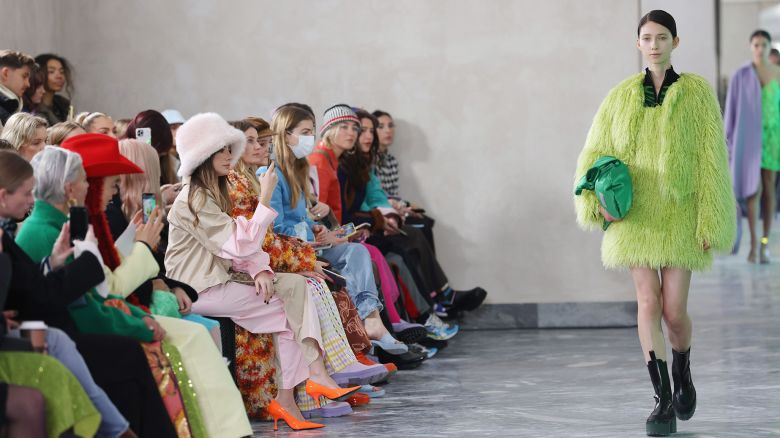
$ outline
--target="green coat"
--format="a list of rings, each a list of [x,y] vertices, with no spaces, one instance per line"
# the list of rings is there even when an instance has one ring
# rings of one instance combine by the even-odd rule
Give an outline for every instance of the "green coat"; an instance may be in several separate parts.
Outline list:
[[[713,250],[725,251],[730,250],[736,234],[736,210],[732,189],[720,108],[712,89],[702,77],[686,73],[670,86],[662,105],[653,107],[644,107],[643,73],[629,78],[610,91],[595,117],[583,149],[578,159],[575,184],[597,159],[605,154],[615,156],[627,165],[633,179],[634,193],[632,209],[622,221],[613,223],[605,233],[602,243],[602,260],[605,268],[649,267],[653,268],[674,267],[697,271],[710,268]],[[598,211],[598,203],[592,191],[575,197],[577,221],[585,229],[600,229],[603,220]],[[709,243],[711,251],[703,251],[704,241]]]
[[[128,303],[132,315],[128,315],[119,309],[102,305],[106,299],[93,290],[85,294],[83,298],[70,305],[69,312],[79,330],[85,333],[112,334],[131,337],[146,342],[152,341],[153,333],[142,319],[147,314],[139,308]],[[49,255],[62,227],[68,220],[67,216],[51,205],[41,200],[36,200],[32,213],[25,221],[16,237],[16,242],[30,257],[34,262],[39,262]],[[108,299],[123,299],[117,296],[108,295]]]

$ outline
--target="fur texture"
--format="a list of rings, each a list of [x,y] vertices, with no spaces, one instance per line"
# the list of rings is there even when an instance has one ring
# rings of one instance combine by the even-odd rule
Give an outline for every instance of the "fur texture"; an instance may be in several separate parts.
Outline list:
[[[612,224],[605,233],[602,243],[602,262],[606,268],[653,267],[674,267],[697,271],[708,269],[712,263],[712,250],[725,251],[730,249],[735,237],[735,207],[720,109],[716,97],[706,80],[696,75],[684,74],[669,89],[663,104],[657,107],[644,107],[643,102],[642,73],[629,78],[610,91],[596,115],[577,164],[575,183],[601,155],[614,155],[628,166],[634,185],[633,208],[623,220]],[[602,219],[599,213],[597,200],[592,192],[583,192],[582,196],[574,196],[578,223],[585,229],[600,229]],[[709,243],[711,251],[703,251],[704,241]]]
[[[246,145],[246,139],[244,133],[230,126],[222,117],[215,113],[201,113],[192,117],[177,130],[176,137],[177,149],[181,163],[178,173],[180,177],[190,176],[195,169],[213,154],[229,144],[232,149],[231,166],[235,166],[242,155]]]

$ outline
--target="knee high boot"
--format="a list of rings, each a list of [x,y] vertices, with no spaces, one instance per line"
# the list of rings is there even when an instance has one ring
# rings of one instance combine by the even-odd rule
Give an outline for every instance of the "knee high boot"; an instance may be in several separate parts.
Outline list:
[[[690,348],[684,352],[679,352],[672,350],[673,356],[672,375],[674,383],[673,406],[676,416],[681,420],[686,421],[692,417],[696,408],[696,391],[692,381],[690,370]]]
[[[676,431],[676,419],[672,403],[672,394],[669,376],[666,362],[656,358],[654,351],[650,351],[651,360],[647,364],[648,369],[655,393],[655,405],[654,409],[646,421],[646,431],[648,436],[667,436]]]

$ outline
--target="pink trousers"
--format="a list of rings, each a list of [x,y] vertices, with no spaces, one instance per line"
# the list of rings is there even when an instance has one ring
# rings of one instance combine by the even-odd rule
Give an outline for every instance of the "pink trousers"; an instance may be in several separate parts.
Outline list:
[[[384,256],[378,248],[372,245],[364,243],[363,245],[367,248],[371,257],[372,261],[376,264],[381,286],[381,290],[383,294],[388,317],[391,323],[399,323],[401,319],[395,307],[395,301],[399,298],[400,294],[391,269],[388,264]]]
[[[309,364],[315,360],[320,353],[319,348],[322,344],[317,313],[313,303],[309,302],[307,293],[293,293],[298,287],[296,279],[280,274],[279,280],[275,286],[275,294],[267,305],[262,296],[258,296],[253,286],[232,282],[211,287],[199,293],[198,298],[192,305],[192,312],[206,316],[231,318],[236,324],[253,333],[269,333],[275,335],[279,366],[277,370],[281,375],[279,382],[280,389],[292,389],[309,377]],[[300,284],[305,288],[305,278]]]

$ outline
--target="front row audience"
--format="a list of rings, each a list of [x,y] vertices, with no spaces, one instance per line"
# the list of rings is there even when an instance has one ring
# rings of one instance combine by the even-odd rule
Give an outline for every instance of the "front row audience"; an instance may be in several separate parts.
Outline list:
[[[444,323],[480,306],[487,293],[481,288],[455,292],[436,257],[431,220],[420,208],[397,197],[397,161],[386,150],[393,140],[393,119],[385,112],[370,113],[341,104],[328,108],[318,129],[312,108],[295,102],[278,107],[268,122],[256,116],[229,123],[215,113],[198,114],[186,121],[177,110],[145,110],[131,119],[117,120],[102,112],[73,113],[71,100],[56,93],[70,89],[70,64],[58,55],[41,55],[39,63],[19,52],[0,51],[0,154],[0,303],[4,307],[0,344],[0,430],[9,436],[194,437],[239,437],[253,435],[248,418],[281,420],[295,431],[325,427],[314,418],[344,416],[386,393],[383,386],[398,369],[413,369],[436,354],[458,333],[458,325]]]

